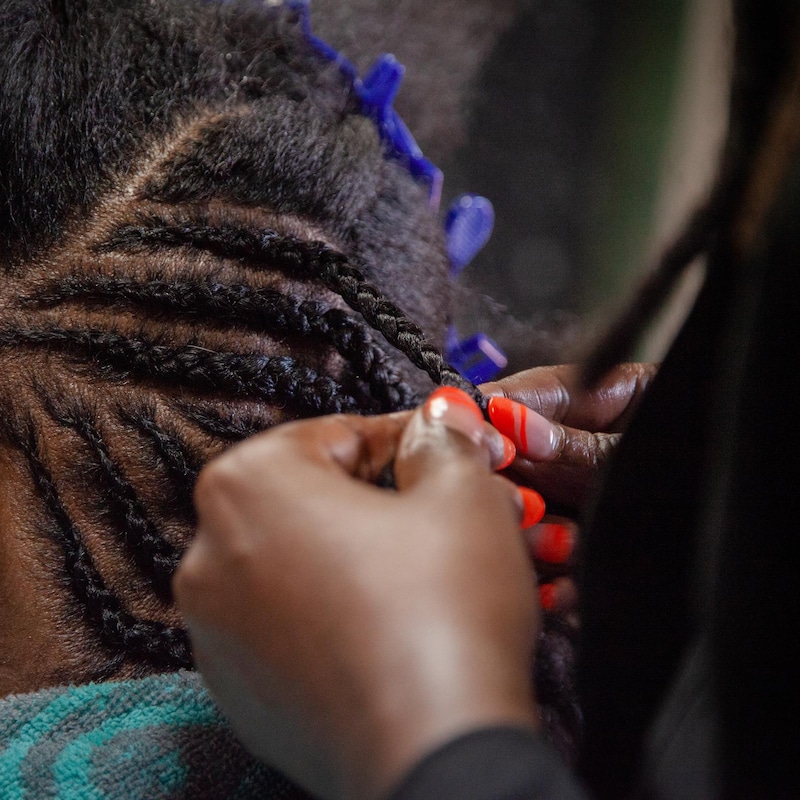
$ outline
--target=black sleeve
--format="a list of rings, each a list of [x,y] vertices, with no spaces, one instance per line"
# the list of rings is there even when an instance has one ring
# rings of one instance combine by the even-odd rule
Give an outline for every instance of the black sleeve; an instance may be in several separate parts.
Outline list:
[[[430,753],[413,767],[386,800],[588,800],[588,796],[554,749],[539,735],[530,730],[513,727],[497,727],[477,730],[452,740]]]

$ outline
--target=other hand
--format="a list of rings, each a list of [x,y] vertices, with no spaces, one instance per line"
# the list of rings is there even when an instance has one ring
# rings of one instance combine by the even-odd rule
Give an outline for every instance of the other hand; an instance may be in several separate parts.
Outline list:
[[[426,752],[461,732],[492,724],[538,725],[530,678],[538,624],[536,585],[520,530],[525,496],[536,520],[542,513],[541,499],[491,471],[504,445],[469,397],[456,389],[439,390],[416,412],[368,418],[339,416],[282,425],[227,451],[203,471],[197,485],[198,534],[175,575],[175,595],[188,624],[198,667],[247,748],[323,798],[378,797]],[[397,491],[378,488],[372,482],[394,458]]]

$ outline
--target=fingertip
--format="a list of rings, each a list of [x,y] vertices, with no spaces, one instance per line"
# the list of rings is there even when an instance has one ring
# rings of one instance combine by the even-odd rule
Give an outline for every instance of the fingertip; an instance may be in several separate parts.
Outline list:
[[[521,403],[499,396],[493,396],[488,400],[487,411],[491,422],[496,429],[513,441],[520,453],[532,459],[542,461],[551,459],[557,454],[559,437],[556,426],[544,417]]]
[[[428,423],[441,424],[450,429],[461,433],[478,445],[482,443],[484,437],[483,433],[484,417],[477,403],[464,391],[455,387],[445,386],[437,389],[429,397],[423,407],[423,416]]]
[[[531,527],[540,521],[544,516],[546,509],[545,501],[539,493],[531,489],[524,487],[517,487],[518,493],[522,501],[523,510],[520,528],[524,530]]]
[[[532,551],[535,559],[552,564],[564,564],[569,560],[573,552],[575,536],[573,530],[568,526],[559,522],[538,523],[536,528]]]

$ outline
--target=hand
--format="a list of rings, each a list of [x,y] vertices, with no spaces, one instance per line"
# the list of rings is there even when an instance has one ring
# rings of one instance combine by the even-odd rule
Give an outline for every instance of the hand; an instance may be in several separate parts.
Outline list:
[[[377,797],[428,751],[457,734],[488,724],[538,725],[530,678],[539,620],[535,581],[519,529],[523,509],[518,488],[492,471],[492,453],[502,454],[503,443],[464,392],[439,389],[419,411],[371,418],[339,416],[282,425],[228,451],[204,470],[197,484],[198,534],[175,575],[175,595],[188,625],[199,669],[247,748],[322,798]],[[398,491],[381,489],[371,484],[393,458]]]
[[[580,513],[596,488],[601,470],[617,443],[625,425],[657,371],[656,364],[629,363],[617,366],[589,393],[577,390],[577,367],[570,365],[535,368],[512,375],[499,381],[483,384],[480,388],[484,393],[498,399],[490,401],[489,411],[493,424],[517,446],[517,457],[507,474],[515,481],[540,491],[547,501],[559,505],[569,512]]]
[[[580,532],[575,519],[581,516],[588,499],[597,488],[602,469],[620,438],[623,429],[657,370],[656,364],[629,363],[620,365],[609,373],[594,390],[588,393],[577,390],[577,367],[568,365],[534,368],[479,387],[490,398],[489,411],[493,424],[516,445],[517,457],[504,474],[521,485],[531,487],[542,493],[549,505],[560,507],[561,515],[548,514],[543,522],[524,532],[541,585],[540,598],[543,608],[560,612],[577,625],[578,590],[571,576],[575,565],[573,555]]]

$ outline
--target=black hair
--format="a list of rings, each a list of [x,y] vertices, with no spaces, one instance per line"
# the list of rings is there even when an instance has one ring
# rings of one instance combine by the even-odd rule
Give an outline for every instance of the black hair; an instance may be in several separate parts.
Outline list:
[[[221,3],[6,0],[0,9],[0,376],[6,388],[0,398],[0,436],[20,455],[40,501],[35,525],[52,545],[49,568],[65,596],[67,621],[86,635],[84,669],[69,680],[92,680],[192,667],[191,646],[172,605],[170,581],[195,524],[191,493],[202,464],[226,446],[283,420],[336,412],[375,413],[411,408],[436,384],[459,385],[485,407],[485,399],[445,361],[439,348],[448,322],[451,285],[439,221],[428,205],[427,187],[412,178],[402,163],[388,156],[371,121],[362,117],[348,80],[308,44],[293,10],[244,0]],[[563,655],[569,631],[547,616],[557,647],[540,647],[538,690],[544,708],[568,710],[548,716],[566,753],[580,723]]]

